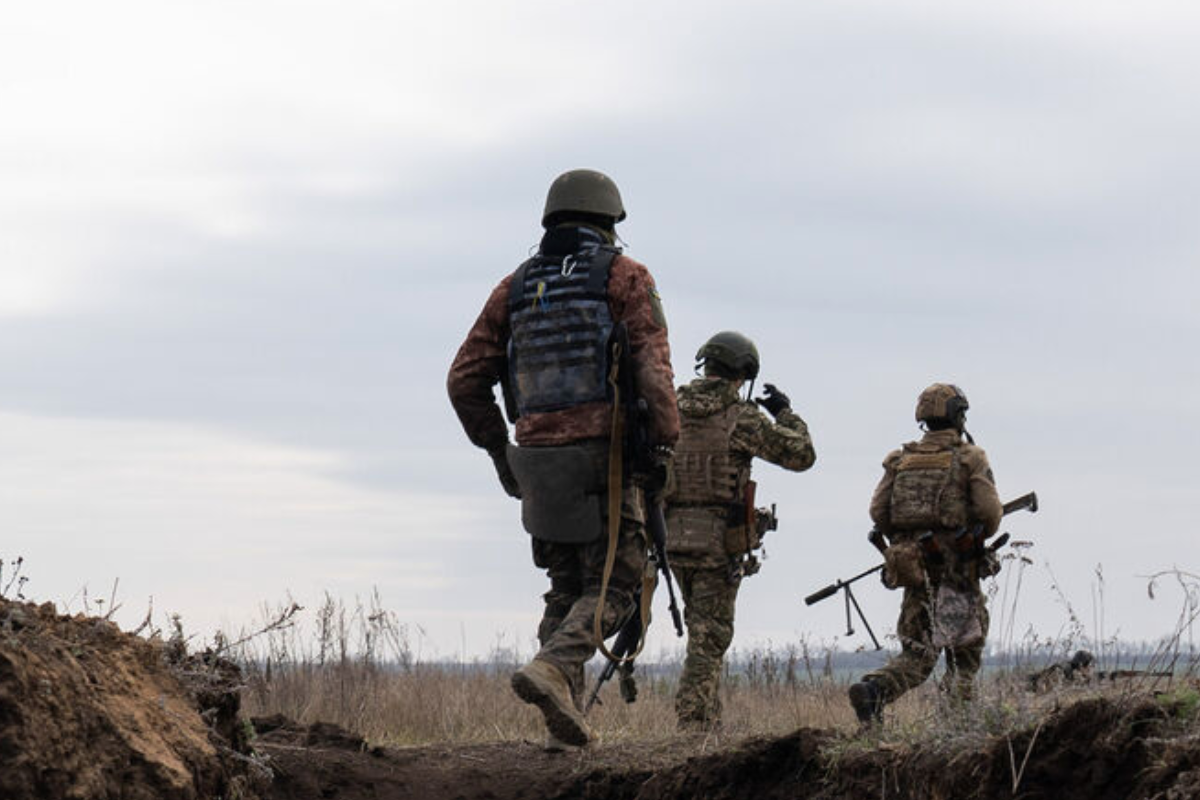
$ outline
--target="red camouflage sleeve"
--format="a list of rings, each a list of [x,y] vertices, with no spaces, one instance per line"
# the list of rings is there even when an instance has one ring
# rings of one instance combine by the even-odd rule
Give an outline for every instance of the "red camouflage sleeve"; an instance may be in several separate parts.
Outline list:
[[[508,440],[508,428],[495,395],[494,387],[500,382],[507,365],[507,343],[510,337],[507,303],[511,278],[510,274],[493,290],[480,314],[460,347],[450,368],[447,380],[447,389],[452,404],[468,437],[473,444],[490,452],[505,445]]]
[[[610,278],[610,300],[615,320],[625,323],[628,332],[632,359],[635,366],[637,386],[650,409],[650,434],[653,444],[673,446],[679,436],[680,425],[667,330],[654,280],[645,265],[626,256],[621,256],[614,262]]]

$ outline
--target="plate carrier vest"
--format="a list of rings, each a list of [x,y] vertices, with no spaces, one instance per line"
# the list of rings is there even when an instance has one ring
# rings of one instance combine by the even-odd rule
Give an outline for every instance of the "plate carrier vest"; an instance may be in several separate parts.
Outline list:
[[[739,416],[739,403],[734,402],[726,409],[705,417],[681,416],[681,432],[674,451],[672,477],[667,511],[668,551],[690,560],[698,559],[717,565],[725,563],[728,556],[749,550],[755,543],[747,541],[747,533],[741,518],[745,516],[744,495],[750,476],[749,464],[739,465],[730,453],[730,441]]]
[[[961,468],[960,445],[942,446],[927,443],[911,442],[904,445],[897,467],[891,494],[890,513],[891,527],[900,530],[955,530],[966,526],[968,501]]]
[[[608,280],[612,263],[620,249],[608,246],[588,246],[573,254],[561,257],[538,254],[522,264],[513,274],[508,303],[511,337],[508,347],[509,381],[519,415],[558,411],[586,403],[609,400],[610,390],[607,382],[609,363],[608,345],[614,324],[608,301]]]

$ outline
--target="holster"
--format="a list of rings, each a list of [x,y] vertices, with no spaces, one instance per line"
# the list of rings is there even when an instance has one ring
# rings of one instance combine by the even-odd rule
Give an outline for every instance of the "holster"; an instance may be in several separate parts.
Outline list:
[[[520,447],[509,444],[507,451],[508,460],[522,490],[522,524],[526,531],[536,538],[553,542],[579,544],[595,541],[602,535],[602,518],[601,507],[606,479],[587,450],[577,446],[545,447]]]

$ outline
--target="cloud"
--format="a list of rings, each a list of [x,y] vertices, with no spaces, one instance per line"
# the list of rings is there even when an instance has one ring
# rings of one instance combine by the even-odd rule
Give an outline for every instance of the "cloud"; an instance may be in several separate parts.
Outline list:
[[[1153,527],[1156,539],[1139,571],[1185,554],[1186,456],[1200,441],[1194,410],[1200,389],[1193,356],[1199,112],[1178,98],[1195,95],[1197,11],[1182,3],[1019,3],[994,8],[939,2],[610,4],[594,15],[571,3],[416,5],[304,3],[180,8],[144,3],[76,7],[65,27],[57,11],[28,7],[8,15],[0,42],[6,124],[1,132],[0,390],[13,528],[62,537],[87,554],[107,537],[141,569],[175,575],[187,607],[212,619],[281,589],[256,577],[283,550],[291,589],[362,591],[378,579],[408,612],[429,612],[451,651],[459,637],[450,619],[501,607],[535,615],[542,586],[510,504],[497,494],[489,462],[466,443],[444,396],[445,369],[491,287],[529,251],[549,179],[574,165],[602,168],[618,179],[631,214],[621,233],[654,273],[667,304],[679,377],[714,326],[744,329],[760,342],[766,374],[789,391],[813,428],[820,457],[808,475],[762,474],[789,527],[765,572],[747,587],[741,635],[838,624],[794,605],[796,591],[872,556],[863,542],[864,506],[885,451],[913,433],[910,404],[926,382],[950,377],[963,383],[1004,488],[1044,491],[1047,513],[1020,525],[1041,530],[1060,577],[1085,597],[1093,558],[1133,570],[1126,530]],[[1031,617],[1053,626],[1057,609],[1042,601]],[[67,570],[77,581],[88,568],[117,566],[82,559]],[[1136,589],[1134,578],[1110,575],[1110,588]],[[1116,501],[1139,497],[1144,520]],[[160,550],[164,530],[184,545]]]

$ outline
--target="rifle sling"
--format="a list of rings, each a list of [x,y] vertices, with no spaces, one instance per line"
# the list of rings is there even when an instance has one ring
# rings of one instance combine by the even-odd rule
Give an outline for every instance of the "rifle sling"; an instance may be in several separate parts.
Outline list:
[[[608,479],[608,542],[599,595],[593,621],[593,636],[601,653],[610,661],[619,665],[631,663],[637,658],[645,644],[656,574],[648,570],[644,572],[640,603],[641,635],[632,655],[615,656],[605,644],[602,621],[608,587],[614,565],[620,530],[623,490],[623,472],[622,468],[624,427],[618,373],[622,351],[620,341],[613,344],[612,364],[609,371],[608,380],[613,392],[613,411],[609,452]]]

